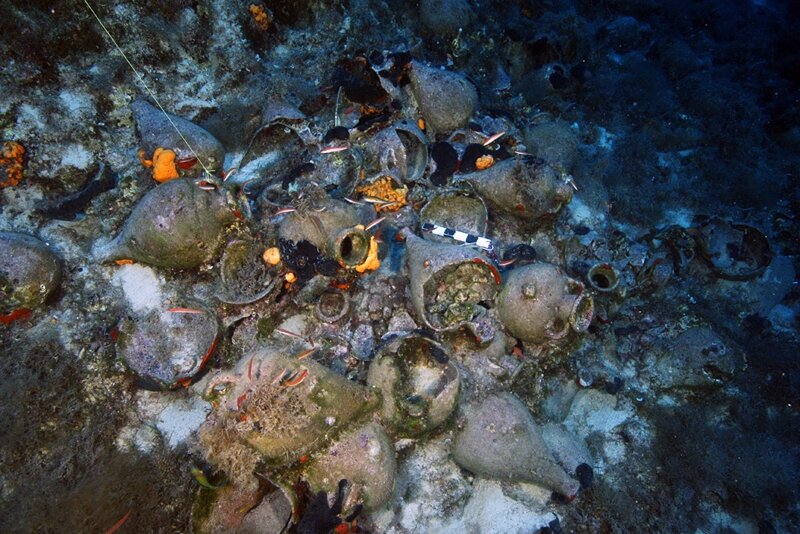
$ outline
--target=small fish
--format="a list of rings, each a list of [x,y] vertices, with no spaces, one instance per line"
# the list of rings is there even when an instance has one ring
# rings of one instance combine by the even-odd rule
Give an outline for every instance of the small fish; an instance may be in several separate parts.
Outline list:
[[[196,309],[191,308],[179,307],[173,307],[166,310],[171,313],[194,314],[202,314],[206,312]]]
[[[254,357],[251,357],[251,358],[248,364],[248,371],[247,375],[248,377],[248,381],[252,381],[252,369]]]
[[[291,213],[297,211],[296,208],[293,208],[289,207],[287,208],[283,208],[277,211],[273,214],[273,217],[276,217],[280,215]]]
[[[0,323],[7,325],[17,320],[23,319],[27,319],[31,314],[31,310],[22,308],[11,311],[6,314],[0,315]]]
[[[220,486],[215,486],[210,483],[202,470],[198,468],[192,468],[191,473],[200,485],[208,489],[216,490],[220,488]]]
[[[517,258],[513,258],[511,259],[505,260],[498,263],[498,266],[502,267],[506,267],[511,265],[517,261]]]
[[[306,341],[306,338],[294,332],[278,327],[279,328],[275,328],[275,331],[284,335],[305,341]]]
[[[128,519],[132,512],[130,509],[126,514],[111,527],[104,534],[112,534],[121,528]]]
[[[372,228],[378,225],[386,219],[386,217],[380,217],[369,223],[369,224],[365,226],[364,231],[368,231]]]
[[[286,380],[282,381],[282,385],[286,387],[294,387],[302,383],[307,377],[309,373],[307,369],[303,369],[301,372],[297,373]]]
[[[326,147],[321,150],[321,154],[328,154],[342,152],[347,150],[350,148],[347,146],[334,146],[332,147]]]
[[[209,191],[213,191],[217,189],[216,185],[214,185],[214,183],[207,180],[198,180],[200,181],[196,182],[198,187],[203,190]]]
[[[198,158],[193,156],[189,157],[175,160],[175,163],[177,167],[184,170],[188,170],[195,166],[198,162]]]
[[[354,205],[358,205],[360,206],[364,205],[363,203],[352,199],[347,197],[344,197],[344,200],[349,203]]]
[[[288,371],[288,368],[284,368],[283,370],[274,377],[271,383],[274,385],[282,381],[284,377]]]
[[[316,352],[317,348],[311,348],[298,354],[296,357],[297,360],[302,360],[306,358],[315,352]]]
[[[504,135],[505,135],[506,131],[504,131],[492,135],[483,142],[483,146],[488,146]]]
[[[232,168],[222,173],[222,178],[223,182],[227,181],[227,179],[231,177],[238,169],[236,168]]]

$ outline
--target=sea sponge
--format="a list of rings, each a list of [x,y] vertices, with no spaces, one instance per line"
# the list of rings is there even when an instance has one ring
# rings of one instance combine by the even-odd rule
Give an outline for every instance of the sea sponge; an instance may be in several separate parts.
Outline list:
[[[0,154],[0,188],[10,186],[16,186],[21,181],[22,177],[25,149],[20,143],[13,141],[7,141],[3,143],[2,150]]]
[[[140,162],[146,167],[153,169],[153,179],[159,183],[161,183],[180,177],[176,165],[176,153],[172,150],[159,147],[154,150],[152,159],[146,159],[146,152],[140,149],[138,154]]]
[[[270,11],[261,4],[251,4],[249,7],[249,11],[252,16],[255,23],[262,31],[268,30],[272,21],[272,15]]]

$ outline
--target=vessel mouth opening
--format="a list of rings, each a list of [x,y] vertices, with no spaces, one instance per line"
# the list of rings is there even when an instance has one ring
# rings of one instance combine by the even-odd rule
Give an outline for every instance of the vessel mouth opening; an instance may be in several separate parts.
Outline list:
[[[610,292],[616,289],[619,283],[619,277],[614,268],[607,264],[597,264],[591,268],[588,274],[588,280],[592,288],[600,292]]]
[[[572,326],[573,330],[579,333],[587,331],[592,321],[594,313],[594,303],[592,297],[587,295],[578,295],[576,299],[570,318],[570,326]]]
[[[369,240],[362,232],[352,231],[345,234],[339,243],[338,250],[338,255],[341,261],[348,266],[353,266],[360,265],[365,262],[369,252]]]

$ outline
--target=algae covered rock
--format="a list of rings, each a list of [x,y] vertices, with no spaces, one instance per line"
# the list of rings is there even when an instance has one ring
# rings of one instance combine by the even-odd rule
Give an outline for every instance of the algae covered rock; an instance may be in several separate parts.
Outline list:
[[[61,262],[45,243],[30,235],[10,232],[0,232],[0,312],[4,313],[19,309],[31,309],[42,305],[46,300],[60,285],[62,276]]]
[[[221,143],[208,131],[190,121],[172,114],[167,114],[143,100],[138,99],[131,106],[138,131],[141,138],[142,147],[148,155],[152,155],[157,148],[169,149],[184,157],[198,157],[209,170],[219,170],[223,166],[225,151]],[[186,140],[194,151],[189,150]]]
[[[396,462],[393,444],[382,428],[373,421],[361,427],[344,433],[330,447],[326,452],[319,455],[311,461],[304,472],[313,492],[324,491],[333,495],[340,480],[347,480],[350,484],[350,490],[343,505],[345,514],[361,503],[366,511],[376,510],[390,499],[393,491],[396,472]]]
[[[203,190],[188,179],[176,179],[165,183],[149,191],[137,204],[128,218],[118,236],[99,250],[97,256],[103,262],[127,259],[158,267],[171,268],[194,268],[212,259],[224,241],[226,227],[237,220],[236,204],[225,190]]]
[[[464,426],[456,437],[452,452],[454,460],[462,467],[478,475],[493,479],[530,482],[544,486],[570,499],[578,493],[579,483],[568,475],[556,462],[542,437],[540,429],[522,402],[510,393],[501,393],[469,406],[466,411]]]
[[[476,110],[478,99],[477,90],[466,78],[459,74],[425,65],[412,60],[409,73],[412,89],[422,115],[429,126],[435,131],[444,132],[455,130],[466,125]]]

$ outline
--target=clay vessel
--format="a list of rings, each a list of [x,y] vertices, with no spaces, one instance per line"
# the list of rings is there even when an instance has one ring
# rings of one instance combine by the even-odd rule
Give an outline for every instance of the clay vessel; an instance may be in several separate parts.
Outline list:
[[[347,515],[360,503],[366,511],[375,510],[387,502],[392,495],[396,472],[396,461],[393,443],[378,424],[371,422],[343,434],[325,451],[314,456],[304,471],[305,478],[309,483],[313,493],[324,491],[329,494],[335,494],[339,481],[348,480],[349,490],[342,507],[343,515]]]
[[[224,241],[226,227],[237,220],[236,204],[231,195],[224,190],[202,190],[189,179],[174,179],[151,190],[137,203],[118,236],[97,251],[97,257],[102,262],[128,259],[154,266],[168,268],[194,268],[212,259]]]
[[[485,311],[484,303],[493,301],[499,288],[500,276],[497,270],[481,251],[473,247],[435,243],[427,241],[404,229],[402,233],[406,239],[406,261],[410,278],[411,301],[419,319],[431,328],[438,331],[454,329],[473,319]]]
[[[336,261],[342,266],[353,267],[363,264],[368,257],[370,246],[370,235],[361,227],[358,209],[344,202],[326,198],[319,207],[294,212],[287,215],[280,225],[279,232],[280,239],[286,242],[295,243],[306,241],[315,246],[323,255]]]
[[[528,161],[521,159],[507,159],[499,162],[484,170],[456,176],[455,182],[468,182],[492,210],[501,212],[522,219],[536,221],[555,215],[572,199],[572,189],[568,183],[562,179],[553,167],[540,160]]]
[[[448,132],[466,125],[477,107],[478,97],[475,87],[462,75],[423,64],[412,60],[409,73],[412,89],[422,115],[430,128],[437,132]]]
[[[417,333],[410,333],[389,338],[379,350],[369,369],[367,384],[381,391],[383,401],[380,412],[383,422],[399,435],[405,437],[416,436],[436,428],[446,420],[455,408],[460,386],[460,376],[458,370],[449,360],[443,347],[435,341]]]
[[[539,262],[520,267],[511,271],[504,284],[497,301],[497,309],[500,320],[512,335],[526,342],[539,343],[560,339],[566,335],[570,329],[580,333],[587,331],[593,317],[594,306],[592,297],[584,293],[584,286],[578,281],[570,278],[557,267],[547,263]]]
[[[538,425],[522,402],[510,393],[500,393],[467,407],[464,426],[455,438],[452,454],[457,464],[480,476],[501,480],[530,482],[546,487],[570,499],[575,497],[579,489],[579,483],[568,475],[558,464],[548,449]]]
[[[10,232],[0,232],[0,312],[4,313],[19,309],[31,309],[42,305],[61,283],[62,271],[61,262],[45,243],[30,235]]]
[[[209,171],[220,170],[223,164],[225,153],[223,146],[210,132],[186,119],[169,113],[169,120],[165,113],[140,98],[131,104],[133,115],[142,143],[142,147],[149,157],[159,147],[175,151],[179,158],[199,157],[202,162]],[[193,153],[187,145],[186,140],[191,146]]]

